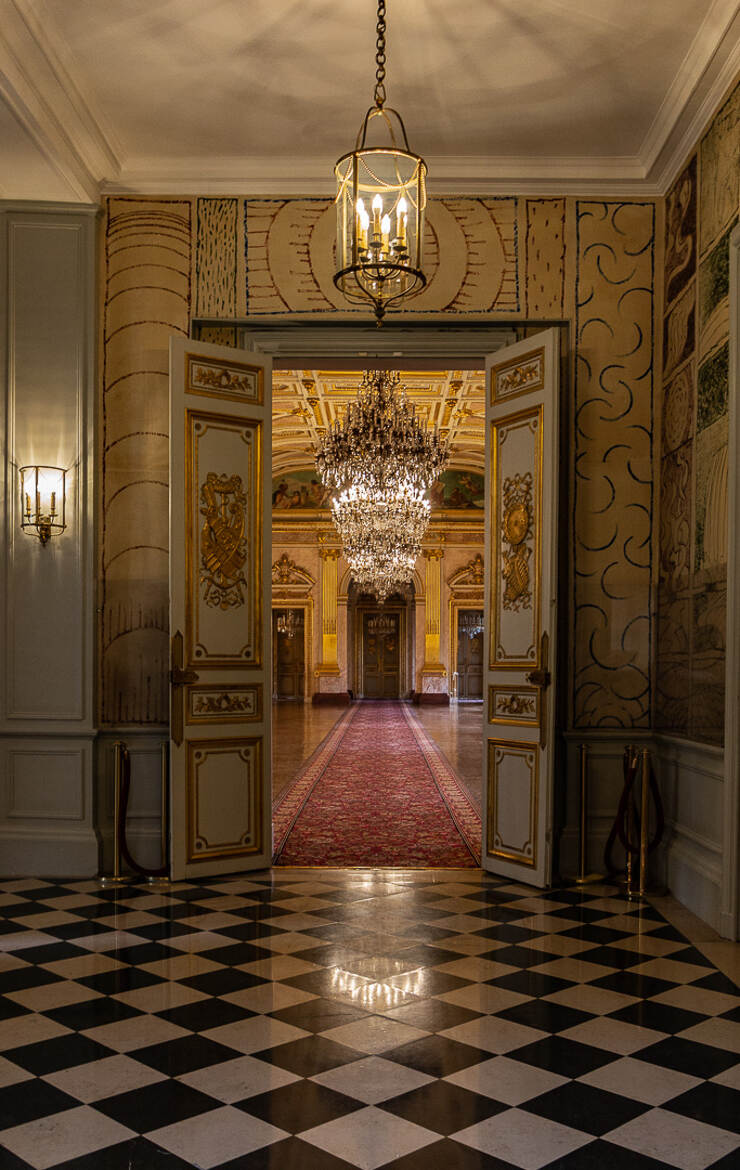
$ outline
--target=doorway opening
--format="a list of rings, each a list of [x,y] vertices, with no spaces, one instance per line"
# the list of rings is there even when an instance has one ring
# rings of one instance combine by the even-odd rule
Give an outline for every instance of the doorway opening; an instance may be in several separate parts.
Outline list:
[[[487,460],[484,454],[487,403],[482,357],[511,342],[513,330],[485,325],[454,329],[404,323],[378,336],[362,326],[265,325],[244,322],[234,326],[234,340],[271,354],[273,361],[273,545],[269,553],[273,566],[282,565],[280,581],[311,580],[310,594],[316,617],[309,648],[304,613],[302,657],[294,640],[301,620],[284,596],[273,597],[273,696],[287,707],[338,708],[371,698],[381,702],[410,699],[422,705],[476,704],[489,723],[512,724],[491,706],[493,690],[485,681],[485,635],[474,627],[496,599],[484,589],[486,532],[500,546],[499,527],[485,526]],[[455,438],[463,455],[451,462],[452,479],[441,487],[427,549],[412,600],[397,597],[385,613],[369,599],[352,597],[351,581],[342,580],[338,542],[313,465],[314,440],[354,395],[361,371],[381,367],[399,370],[421,398],[426,392],[425,415]],[[539,607],[527,582],[538,583],[540,549],[528,568],[533,502],[542,500],[541,482],[532,493],[525,474],[517,489],[518,522],[502,529],[519,591],[507,593],[505,602],[518,611]],[[500,855],[515,858],[500,833],[519,840],[524,864],[534,864],[536,834],[541,835],[536,805],[538,782],[534,771],[527,783],[529,810],[520,807],[507,826],[507,804],[499,805],[487,832]],[[529,647],[515,664],[548,681],[531,686],[547,687],[550,676],[539,661],[548,641],[531,638]],[[517,366],[500,398],[524,394],[517,377],[527,380],[546,350],[532,348],[531,366]],[[487,736],[489,791],[502,787],[491,750],[504,732],[481,728],[481,741]],[[521,696],[499,689],[501,702],[522,710]],[[527,747],[516,767],[529,769],[536,753]],[[536,432],[538,424],[526,424],[521,436]],[[526,746],[526,732],[520,732],[519,749]],[[201,336],[208,337],[209,323],[202,323]],[[519,362],[519,348],[508,356]],[[291,622],[294,645],[288,646]]]

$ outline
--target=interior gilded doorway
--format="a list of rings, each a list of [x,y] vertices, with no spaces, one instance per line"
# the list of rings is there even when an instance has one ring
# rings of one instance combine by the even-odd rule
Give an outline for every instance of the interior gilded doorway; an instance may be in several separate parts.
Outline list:
[[[409,640],[408,601],[398,596],[392,597],[381,607],[374,598],[362,594],[357,600],[354,610],[354,646],[355,652],[354,673],[356,697],[362,699],[390,699],[407,697],[409,684]]]

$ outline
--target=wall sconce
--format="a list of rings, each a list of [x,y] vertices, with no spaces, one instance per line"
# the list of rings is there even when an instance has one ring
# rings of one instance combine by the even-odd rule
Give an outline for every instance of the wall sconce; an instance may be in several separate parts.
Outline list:
[[[44,546],[51,536],[63,532],[66,526],[65,515],[66,471],[61,468],[37,465],[20,467],[21,501],[21,528],[30,535],[37,535]]]

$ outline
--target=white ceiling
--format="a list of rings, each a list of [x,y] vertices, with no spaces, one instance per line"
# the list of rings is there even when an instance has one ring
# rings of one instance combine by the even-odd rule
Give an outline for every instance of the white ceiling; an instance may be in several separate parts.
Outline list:
[[[350,147],[373,92],[375,0],[0,0],[0,197],[97,201],[102,190],[171,193],[330,194],[334,160]],[[662,192],[740,66],[740,18],[736,0],[407,0],[388,0],[388,97],[405,117],[411,146],[428,159],[431,190],[463,193],[521,191]]]

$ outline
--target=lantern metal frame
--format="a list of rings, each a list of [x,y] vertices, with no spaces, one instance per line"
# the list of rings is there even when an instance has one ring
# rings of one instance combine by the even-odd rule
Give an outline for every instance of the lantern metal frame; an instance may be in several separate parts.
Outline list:
[[[388,309],[419,293],[427,285],[422,263],[427,167],[422,157],[411,150],[403,120],[397,110],[385,106],[385,0],[378,1],[375,103],[366,112],[353,149],[340,157],[335,166],[337,185],[337,268],[333,283],[350,302],[372,303],[379,325]],[[374,119],[380,119],[388,134],[390,145],[369,146],[367,142],[369,129]],[[392,118],[397,121],[401,133],[397,141]],[[382,230],[387,220],[387,231]]]
[[[44,547],[52,536],[61,534],[66,529],[66,469],[48,465],[27,465],[19,468],[21,503],[21,529],[28,534],[37,536]],[[59,483],[58,491],[50,491],[48,507],[44,509],[40,484],[40,478],[45,473],[54,473],[52,477]]]

